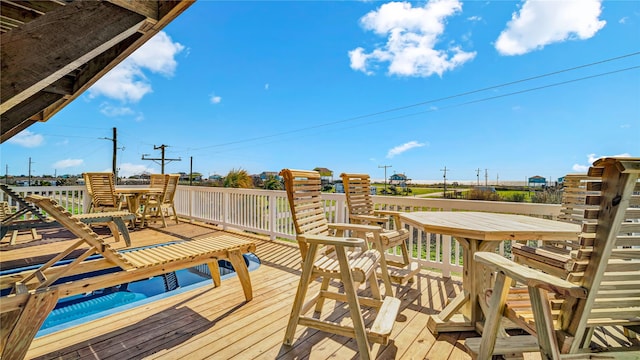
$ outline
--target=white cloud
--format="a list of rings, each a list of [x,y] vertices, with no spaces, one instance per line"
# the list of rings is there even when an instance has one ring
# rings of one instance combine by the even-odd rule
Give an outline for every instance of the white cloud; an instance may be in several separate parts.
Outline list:
[[[210,101],[210,102],[214,104],[218,104],[221,102],[222,98],[219,96],[211,96]]]
[[[386,158],[392,158],[395,156],[405,152],[413,148],[426,146],[425,145],[424,143],[420,143],[416,141],[411,141],[404,144],[395,147],[389,150],[387,154]]]
[[[105,102],[100,105],[100,112],[107,116],[112,117],[114,117],[126,115],[130,115],[134,114],[134,112],[130,107],[122,106],[114,106],[110,104]]]
[[[144,165],[140,165],[129,163],[124,163],[119,166],[118,175],[120,177],[128,177],[134,175],[139,175],[145,173],[152,173],[154,170],[151,168]],[[107,170],[111,172],[111,169]]]
[[[125,102],[137,102],[152,91],[151,83],[145,75],[145,71],[160,74],[167,77],[172,77],[177,66],[175,56],[183,50],[184,46],[172,40],[165,32],[160,32],[143,45],[130,56],[95,83],[89,90],[89,98],[103,96]]]
[[[589,165],[574,164],[572,167],[572,170],[581,173],[585,173],[588,171],[589,167]]]
[[[579,164],[574,164],[571,169],[577,172],[587,172],[590,166],[598,159],[611,156],[612,157],[630,157],[632,156],[628,153],[624,153],[616,155],[596,156],[596,154],[588,154],[587,156],[588,160],[588,164],[587,165]]]
[[[367,14],[359,20],[364,29],[372,31],[378,35],[387,37],[387,43],[367,53],[362,46],[348,52],[351,68],[369,75],[373,74],[373,69],[381,63],[389,62],[388,71],[390,75],[426,77],[435,74],[441,75],[446,71],[452,70],[475,57],[476,52],[466,52],[450,41],[446,48],[436,49],[436,45],[444,33],[446,18],[459,13],[463,5],[457,0],[431,0],[422,6],[413,7],[411,3],[405,2],[390,2]]]
[[[536,0],[525,0],[518,13],[514,13],[506,28],[499,36],[494,46],[501,55],[521,55],[553,43],[579,39],[584,40],[592,37],[605,26],[606,21],[598,19],[601,13],[601,0],[568,0],[558,1]]]
[[[66,160],[62,160],[55,162],[52,166],[52,168],[57,169],[63,169],[72,167],[76,167],[81,165],[85,162],[81,159],[64,159]]]
[[[38,147],[45,141],[42,135],[34,133],[28,130],[25,130],[9,139],[8,142],[21,146],[29,148]]]

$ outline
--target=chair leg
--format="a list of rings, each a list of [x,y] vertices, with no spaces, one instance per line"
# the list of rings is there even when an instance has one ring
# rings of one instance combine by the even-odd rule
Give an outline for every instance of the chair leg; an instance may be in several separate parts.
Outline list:
[[[358,298],[346,255],[344,248],[336,248],[337,255],[340,266],[340,271],[352,321],[353,323],[356,340],[361,359],[371,359],[371,351],[368,340]],[[374,277],[374,273],[370,276]]]
[[[176,224],[179,224],[179,222],[176,210],[174,204],[171,204],[171,208],[173,212],[173,216],[175,217]]]
[[[167,226],[165,218],[164,210],[162,206],[163,205],[159,205],[156,212],[156,217],[159,215],[161,218],[163,224],[163,228],[166,228]]]
[[[486,315],[485,325],[483,330],[478,359],[491,359],[494,351],[495,344],[498,334],[507,296],[509,291],[509,285],[511,281],[503,272],[498,272],[497,274],[493,292],[489,305],[489,311]]]
[[[372,298],[376,299],[377,300],[382,300],[382,298],[379,287],[376,272],[374,271],[369,278],[371,291],[372,293]]]
[[[285,334],[284,343],[286,345],[291,345],[293,341],[293,337],[296,329],[308,288],[312,276],[313,268],[313,264],[318,246],[317,244],[310,244],[305,259],[301,276],[298,286],[287,327]]]
[[[324,297],[320,296],[317,301],[316,304],[315,309],[315,313],[320,314],[322,310],[324,303]],[[328,277],[324,277],[322,281],[320,292],[328,290],[329,284],[331,279]]]

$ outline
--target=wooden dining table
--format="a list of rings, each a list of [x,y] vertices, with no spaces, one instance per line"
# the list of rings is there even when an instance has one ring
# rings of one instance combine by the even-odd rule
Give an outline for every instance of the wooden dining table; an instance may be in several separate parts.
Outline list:
[[[159,188],[147,187],[142,188],[116,188],[114,192],[118,195],[124,196],[127,198],[127,202],[130,212],[135,214],[137,218],[141,218],[143,214],[142,213],[142,200],[144,196],[153,195],[158,195],[162,194],[163,189]]]
[[[495,251],[501,241],[512,240],[516,241],[533,240],[545,241],[556,240],[577,240],[581,230],[579,225],[574,224],[522,215],[479,212],[426,211],[418,212],[401,213],[400,217],[403,223],[408,224],[429,233],[449,235],[456,239],[463,247],[463,290],[456,297],[452,299],[439,314],[430,316],[427,326],[432,333],[447,332],[472,331],[477,330],[483,315],[480,303],[484,288],[488,286],[482,265],[474,262],[474,254],[479,251]]]

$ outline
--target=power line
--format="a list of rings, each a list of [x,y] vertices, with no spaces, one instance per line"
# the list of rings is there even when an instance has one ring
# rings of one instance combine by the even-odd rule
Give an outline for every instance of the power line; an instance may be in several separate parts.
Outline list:
[[[630,57],[640,55],[640,51],[628,54],[577,66],[540,75],[478,89],[421,102],[371,113],[317,125],[291,130],[269,135],[265,135],[251,138],[196,148],[191,149],[194,151],[202,150],[216,147],[220,147],[270,138],[329,126],[375,116],[407,109],[452,99],[499,88],[556,75],[567,72],[597,65]],[[527,92],[589,79],[601,76],[610,75],[615,73],[637,69],[639,66],[629,67],[595,75],[588,76],[548,85],[487,98],[472,101],[460,104],[464,105]]]
[[[632,70],[640,68],[640,66],[634,66],[628,68],[620,69],[594,75],[587,76],[546,85],[517,91],[509,93],[477,99],[441,107],[437,109],[433,109],[381,119],[351,126],[349,127],[354,127],[372,124],[391,120],[395,120],[432,112],[439,111],[446,109],[459,107],[496,99],[511,96],[558,86],[564,85],[575,82],[582,81]],[[348,120],[342,120],[310,127],[293,130],[270,135],[257,137],[231,142],[204,147],[193,149],[196,150],[203,150],[208,148],[232,145],[271,138],[275,137],[317,128],[346,122]],[[446,97],[447,99],[459,96],[457,95]],[[226,150],[221,150],[216,153],[224,152]],[[245,147],[236,147],[235,150]],[[407,106],[402,108],[408,108],[413,106]],[[357,118],[365,117],[364,115]],[[390,112],[390,110],[383,112]],[[276,140],[271,142],[278,142]]]

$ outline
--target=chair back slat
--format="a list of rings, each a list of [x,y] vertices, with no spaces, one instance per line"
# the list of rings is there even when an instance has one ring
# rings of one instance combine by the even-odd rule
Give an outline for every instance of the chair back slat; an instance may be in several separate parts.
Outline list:
[[[171,174],[167,176],[166,181],[166,185],[164,189],[163,202],[165,204],[173,204],[175,195],[177,188],[180,175],[178,174]]]
[[[640,159],[622,161],[618,158],[598,159],[589,170],[588,176],[596,180],[587,181],[585,201],[586,206],[597,204],[597,209],[591,209],[586,213],[589,220],[584,220],[580,240],[581,248],[571,252],[571,259],[566,267],[570,269],[567,279],[587,289],[589,295],[584,299],[568,299],[564,301],[560,313],[559,324],[562,331],[573,339],[581,339],[586,329],[600,325],[623,324],[627,325],[640,324],[640,294],[638,287],[640,280],[640,212],[629,207],[637,203],[639,198],[638,183]]]
[[[151,174],[150,177],[150,183],[149,187],[153,188],[164,189],[169,175],[165,174]]]
[[[279,173],[284,179],[288,199],[296,234],[301,235],[329,235],[328,221],[325,214],[320,191],[321,187],[321,178],[319,173],[315,171],[284,169]],[[307,244],[298,236],[298,241],[302,257],[304,259],[308,248]]]
[[[351,217],[355,215],[373,215],[374,211],[374,206],[370,191],[371,190],[370,181],[370,176],[367,174],[356,174],[342,173],[341,175],[346,195],[349,212],[350,220],[358,222],[360,221]]]
[[[115,187],[113,174],[108,172],[89,172],[83,174],[87,191],[91,197],[92,201],[92,211],[101,211],[105,209],[119,209],[119,204],[118,197],[115,193]]]

